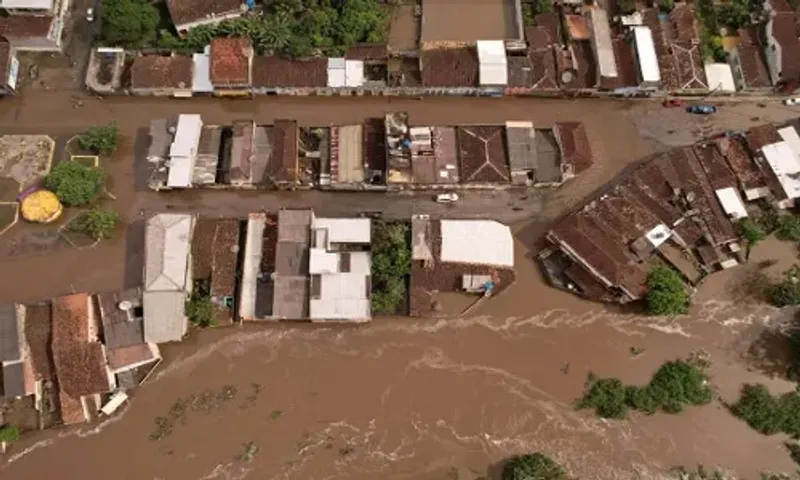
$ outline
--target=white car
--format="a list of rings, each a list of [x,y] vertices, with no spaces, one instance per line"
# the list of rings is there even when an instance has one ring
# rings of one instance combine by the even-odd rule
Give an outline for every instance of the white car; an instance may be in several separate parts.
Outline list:
[[[789,98],[784,100],[784,105],[789,106],[795,106],[800,105],[800,97],[792,97],[794,98]]]
[[[94,9],[92,8],[87,8],[86,13],[86,18],[88,22],[93,22],[94,20]]]
[[[444,203],[442,204],[458,202],[459,198],[458,193],[454,193],[444,193],[436,195],[435,200],[438,203]]]

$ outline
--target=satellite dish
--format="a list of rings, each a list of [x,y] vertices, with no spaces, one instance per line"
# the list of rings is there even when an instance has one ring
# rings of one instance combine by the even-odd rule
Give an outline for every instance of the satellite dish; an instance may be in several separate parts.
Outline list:
[[[122,301],[118,303],[118,308],[123,311],[127,311],[131,310],[133,304],[129,301]]]

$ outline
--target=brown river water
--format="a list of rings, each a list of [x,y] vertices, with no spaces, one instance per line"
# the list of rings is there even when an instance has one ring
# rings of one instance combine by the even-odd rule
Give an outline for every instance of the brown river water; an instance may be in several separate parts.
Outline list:
[[[67,477],[71,479],[460,479],[495,478],[502,459],[521,452],[544,451],[563,464],[573,476],[583,479],[658,479],[672,466],[701,464],[725,468],[752,479],[764,470],[790,472],[795,469],[779,438],[760,436],[729,414],[719,401],[676,415],[630,415],[626,421],[604,421],[571,406],[581,394],[588,372],[644,383],[661,362],[702,350],[710,356],[712,381],[723,400],[732,400],[743,382],[766,381],[774,391],[789,391],[792,385],[757,373],[747,358],[767,326],[786,321],[790,314],[768,307],[730,301],[730,287],[747,272],[725,272],[703,287],[692,316],[660,320],[607,310],[553,290],[544,285],[522,242],[517,245],[519,281],[468,318],[386,319],[360,327],[285,325],[200,332],[182,344],[166,348],[167,361],[120,415],[91,426],[41,433],[14,446],[0,472],[2,480]],[[151,441],[156,417],[177,413],[182,400],[195,395],[194,403],[175,417],[170,434]],[[775,259],[776,252],[789,249],[772,240],[755,252],[753,260]],[[631,346],[644,352],[633,357]]]

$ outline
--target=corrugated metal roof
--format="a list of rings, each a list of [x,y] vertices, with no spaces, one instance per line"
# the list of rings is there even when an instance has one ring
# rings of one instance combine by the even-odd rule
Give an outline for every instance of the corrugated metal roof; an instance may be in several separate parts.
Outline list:
[[[339,273],[319,276],[319,286],[320,298],[310,298],[309,316],[313,319],[334,319],[365,320],[370,318],[370,301],[367,295],[367,282],[370,276],[358,273]]]
[[[185,314],[185,303],[187,299],[187,293],[180,291],[145,291],[143,295],[144,319],[144,336],[146,342],[159,343],[174,341],[180,341],[187,331],[188,323]]]
[[[323,218],[315,217],[312,225],[314,229],[327,229],[327,238],[329,243],[360,243],[369,244],[371,240],[371,222],[369,218]]]
[[[790,146],[788,142],[783,141],[773,144],[767,145],[762,148],[762,152],[768,164],[776,176],[788,199],[800,198],[800,164],[798,164],[798,158]]]
[[[508,70],[505,46],[504,41],[491,41],[478,41],[477,45],[479,64],[479,81],[481,85],[508,85]]]
[[[170,160],[167,186],[174,187],[191,187],[194,163],[202,131],[203,123],[200,114],[180,114],[178,119],[175,136],[169,150]]]
[[[642,26],[633,27],[637,59],[641,77],[643,82],[652,83],[660,83],[661,79],[657,55],[651,30],[648,27]]]
[[[617,68],[612,43],[610,27],[606,11],[601,8],[589,8],[589,16],[591,24],[591,29],[592,39],[596,52],[597,66],[600,76],[604,77],[615,78],[618,76]]]
[[[731,187],[720,189],[715,191],[717,197],[726,214],[730,215],[734,219],[740,219],[748,216],[746,209],[736,190]]]
[[[203,53],[197,53],[193,54],[193,62],[194,66],[192,84],[192,91],[200,93],[211,93],[214,89],[210,77],[210,46],[207,45]]]
[[[532,122],[506,122],[506,142],[508,146],[509,165],[512,172],[518,171],[535,170],[537,165],[536,160],[536,144],[534,127]]]
[[[346,60],[345,71],[345,85],[348,87],[361,87],[364,82],[364,62],[360,60]]]
[[[729,64],[723,63],[709,63],[704,66],[709,88],[713,90],[725,92],[736,92],[736,87],[731,67]]]
[[[251,214],[248,219],[246,234],[245,246],[239,302],[239,314],[244,319],[253,319],[255,315],[256,290],[263,252],[263,248],[264,232],[266,224],[266,218],[264,214]]]
[[[16,306],[13,304],[0,304],[0,362],[20,360],[20,354],[19,333],[16,312]]]
[[[493,220],[443,220],[440,222],[441,228],[441,262],[448,262],[509,267],[514,267],[514,241],[509,227]]]
[[[188,258],[190,251],[191,238],[193,223],[193,216],[188,214],[163,213],[154,216],[148,222],[146,228],[145,267],[145,290],[182,291],[186,289]]]
[[[16,397],[25,396],[25,384],[23,363],[21,360],[13,363],[7,363],[2,366],[3,388],[3,396],[8,397]]]

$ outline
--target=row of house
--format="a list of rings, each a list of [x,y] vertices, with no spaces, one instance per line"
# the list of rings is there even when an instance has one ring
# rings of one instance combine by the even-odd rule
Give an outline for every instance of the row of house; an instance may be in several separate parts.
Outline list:
[[[172,118],[155,120],[151,123],[148,155],[149,185],[152,189],[203,187],[292,189],[296,188],[355,189],[499,187],[518,185],[556,186],[583,172],[593,164],[593,154],[584,125],[576,122],[558,122],[551,128],[537,128],[530,122],[511,121],[500,125],[410,126],[407,114],[399,112],[368,120],[361,124],[303,128],[292,120],[277,120],[271,125],[258,125],[250,120],[235,121],[231,126],[206,125],[198,114],[182,114]]]
[[[690,285],[696,285],[706,276],[716,271],[733,267],[744,261],[735,222],[748,216],[752,210],[751,202],[769,202],[780,208],[791,208],[800,196],[800,122],[794,121],[784,125],[760,125],[742,133],[724,134],[688,147],[680,147],[647,159],[576,211],[559,221],[546,235],[550,245],[539,255],[553,284],[593,299],[625,303],[642,298],[646,293],[647,274],[654,263],[663,262],[675,268]]]
[[[113,393],[135,387],[161,358],[157,344],[145,340],[141,289],[91,295],[82,293],[55,298],[48,302],[33,304],[0,304],[0,354],[2,362],[0,397],[16,397],[35,396],[34,404],[38,410],[59,411],[61,420],[66,425],[89,421],[96,417]]]

